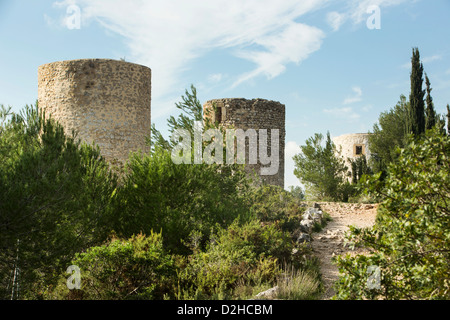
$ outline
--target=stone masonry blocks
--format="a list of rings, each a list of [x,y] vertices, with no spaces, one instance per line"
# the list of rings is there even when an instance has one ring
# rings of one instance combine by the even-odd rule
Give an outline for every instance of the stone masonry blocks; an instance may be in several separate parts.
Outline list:
[[[109,161],[117,160],[125,164],[131,151],[141,150],[146,153],[150,148],[146,145],[146,137],[150,137],[151,127],[151,72],[150,68],[140,65],[122,61],[105,59],[82,59],[78,60],[61,61],[42,65],[38,68],[38,104],[40,109],[62,124],[67,134],[71,134],[73,129],[78,133],[77,137],[89,144],[96,143],[100,147],[102,156]]]
[[[271,155],[271,142],[270,129],[279,129],[279,165],[278,172],[274,175],[260,175],[261,180],[269,184],[277,185],[283,188],[284,184],[285,122],[285,105],[281,104],[280,102],[262,99],[225,98],[223,99],[215,99],[207,101],[203,107],[205,116],[218,123],[226,128],[243,129],[241,130],[256,129],[254,130],[264,129],[268,129],[268,154]],[[249,164],[246,160],[245,171],[260,173],[261,164],[258,159],[258,164]],[[246,153],[248,156],[248,148]]]
[[[355,134],[347,134],[336,137],[335,136],[332,140],[336,147],[338,154],[344,158],[346,166],[351,170],[351,163],[347,160],[349,159],[353,160],[362,155],[366,156],[367,161],[370,159],[371,155],[369,147],[369,141],[370,133],[357,133]],[[351,176],[347,179],[351,180]]]

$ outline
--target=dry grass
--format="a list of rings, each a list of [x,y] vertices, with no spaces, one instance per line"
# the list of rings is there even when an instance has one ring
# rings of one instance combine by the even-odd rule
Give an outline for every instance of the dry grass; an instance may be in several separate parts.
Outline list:
[[[291,266],[286,266],[284,276],[278,280],[278,288],[276,292],[276,299],[291,300],[309,300],[316,299],[319,291],[320,285],[320,281],[317,275],[314,271],[297,269]]]

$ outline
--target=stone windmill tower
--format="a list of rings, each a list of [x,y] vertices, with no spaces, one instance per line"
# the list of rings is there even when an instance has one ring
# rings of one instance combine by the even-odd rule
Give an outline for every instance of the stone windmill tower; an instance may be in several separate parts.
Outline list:
[[[364,156],[366,157],[367,161],[371,158],[371,153],[369,147],[369,141],[370,133],[357,133],[355,134],[347,134],[336,137],[335,136],[332,140],[336,147],[337,155],[344,158],[346,166],[351,170],[351,160],[355,160],[359,157]],[[348,177],[349,182],[352,177]]]
[[[82,59],[78,60],[62,61],[41,65],[38,69],[38,103],[40,109],[62,124],[67,134],[71,134],[73,129],[78,132],[78,138],[90,144],[94,142],[100,147],[101,153],[108,162],[118,161],[125,165],[130,151],[147,151],[146,138],[150,137],[151,119],[151,70],[144,66],[122,61],[103,59]]]
[[[246,172],[259,174],[260,179],[266,183],[279,186],[284,188],[284,163],[285,141],[285,106],[279,102],[262,99],[225,98],[226,99],[215,99],[206,102],[203,107],[204,111],[204,115],[212,121],[220,124],[225,128],[230,128],[241,129],[247,132],[251,129],[255,130],[258,134],[257,138],[258,152],[258,162],[254,164],[249,163],[248,150],[245,164]],[[271,152],[277,152],[278,163],[274,174],[263,174],[261,169],[268,166],[261,161],[261,129],[267,129],[267,154],[274,156]],[[278,137],[277,146],[272,145],[272,134],[276,134],[274,129],[278,130]],[[248,142],[246,142],[247,147],[248,149]]]

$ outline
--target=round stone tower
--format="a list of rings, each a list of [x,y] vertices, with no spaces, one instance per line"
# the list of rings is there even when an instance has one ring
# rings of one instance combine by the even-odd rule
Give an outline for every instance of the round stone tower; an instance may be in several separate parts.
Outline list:
[[[369,141],[370,133],[358,133],[354,134],[347,134],[332,138],[333,143],[335,144],[338,155],[343,157],[348,168],[351,172],[351,164],[349,160],[353,160],[359,157],[364,155],[368,161],[370,159],[371,155],[369,147]],[[350,181],[351,177],[348,178]]]
[[[369,141],[370,133],[357,133],[355,134],[347,134],[336,137],[335,136],[332,140],[336,147],[338,152],[339,150],[346,161],[348,158],[353,159],[358,157],[364,154],[368,160],[370,158]]]
[[[207,101],[203,106],[205,118],[220,124],[225,128],[241,129],[244,133],[249,134],[245,139],[246,151],[245,170],[250,173],[255,173],[266,183],[279,186],[284,188],[284,170],[285,134],[285,106],[279,102],[262,99],[255,99],[249,100],[241,98],[226,98]],[[255,139],[257,146],[257,161],[251,161],[250,156],[249,143],[251,139],[250,130],[257,134]],[[267,136],[263,136],[264,133],[262,129],[266,129]],[[272,159],[268,160],[264,155],[268,156]],[[262,144],[262,141],[266,141],[267,145]],[[272,145],[272,141],[278,145]],[[278,153],[272,155],[272,151]]]
[[[71,134],[74,129],[77,133],[77,137],[89,144],[95,143],[100,147],[101,153],[107,161],[120,161],[123,165],[127,161],[130,151],[148,151],[150,147],[146,146],[146,138],[150,137],[151,127],[151,70],[147,67],[127,62],[107,59],[82,59],[56,62],[42,65],[38,68],[38,106],[45,114],[57,120],[64,127],[66,134]]]

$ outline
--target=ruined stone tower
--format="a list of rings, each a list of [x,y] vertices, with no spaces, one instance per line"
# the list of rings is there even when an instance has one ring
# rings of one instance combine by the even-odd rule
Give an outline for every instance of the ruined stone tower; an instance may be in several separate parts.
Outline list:
[[[94,142],[100,147],[101,153],[107,161],[118,160],[124,164],[127,160],[130,151],[148,151],[149,147],[146,144],[146,137],[150,137],[151,119],[151,70],[147,67],[122,61],[103,59],[82,59],[78,60],[62,61],[41,65],[38,69],[38,103],[40,109],[62,124],[67,134],[71,134],[73,129],[78,132],[78,138],[90,144]]]
[[[248,129],[253,129],[258,132],[258,160],[256,164],[250,164],[248,156],[249,152],[248,147],[248,139],[246,139],[247,148],[245,166],[246,171],[256,173],[264,182],[284,188],[284,163],[285,141],[285,106],[279,102],[262,99],[255,99],[249,100],[241,98],[226,98],[224,99],[216,99],[208,101],[203,106],[205,117],[209,118],[211,121],[216,122],[226,128],[230,128],[241,129],[247,132]],[[259,129],[267,129],[267,152],[269,156],[273,148],[271,144],[272,139],[271,134],[273,129],[278,129],[279,134],[278,156],[279,164],[275,174],[261,175],[261,168],[268,166],[262,164],[259,156],[260,142],[261,135]]]

